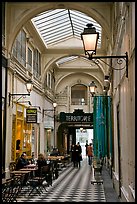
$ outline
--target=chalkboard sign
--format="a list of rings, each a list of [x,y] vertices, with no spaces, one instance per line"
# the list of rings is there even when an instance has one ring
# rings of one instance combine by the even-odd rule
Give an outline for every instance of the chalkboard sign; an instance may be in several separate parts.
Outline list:
[[[29,108],[27,109],[26,110],[26,123],[37,123],[37,109],[32,108],[34,109]]]

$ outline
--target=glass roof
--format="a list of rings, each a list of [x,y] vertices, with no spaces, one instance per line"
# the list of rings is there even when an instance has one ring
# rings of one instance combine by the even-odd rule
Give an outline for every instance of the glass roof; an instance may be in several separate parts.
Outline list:
[[[100,33],[99,34],[98,47],[101,47],[101,27],[95,20],[88,16],[83,13],[74,10],[64,9],[57,9],[53,10],[49,10],[39,14],[32,19],[32,21],[38,32],[43,40],[47,46],[48,47],[67,40],[72,38],[76,38],[81,40],[81,34],[88,23],[92,23],[96,29],[96,31]]]

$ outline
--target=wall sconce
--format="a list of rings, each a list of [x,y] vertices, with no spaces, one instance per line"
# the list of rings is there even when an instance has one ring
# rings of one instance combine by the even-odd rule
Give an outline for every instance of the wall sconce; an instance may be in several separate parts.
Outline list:
[[[109,82],[109,77],[110,76],[106,75],[105,74],[104,81]]]
[[[94,81],[92,81],[89,85],[89,89],[90,93],[92,96],[93,97],[95,93],[95,90],[97,87]]]
[[[10,105],[11,97],[16,96],[21,96],[18,100],[24,96],[30,96],[30,92],[32,91],[33,84],[31,80],[28,80],[26,83],[26,88],[28,92],[29,93],[24,94],[26,93],[12,93],[14,94],[9,93],[9,107]]]
[[[83,127],[80,127],[80,131],[83,132]]]
[[[43,109],[43,118],[44,116],[44,112],[50,111],[54,111],[54,113],[57,106],[57,103],[53,103],[53,109]]]
[[[106,61],[101,60],[101,61],[114,70],[121,70],[126,68],[126,77],[128,77],[128,55],[126,51],[125,55],[119,56],[93,56],[93,54],[96,54],[97,42],[99,38],[99,33],[97,32],[96,31],[95,27],[93,27],[93,24],[86,24],[87,28],[84,28],[84,32],[82,33],[81,34],[81,40],[82,38],[85,54],[86,55],[88,55],[89,60],[96,59],[110,58],[111,59],[117,59],[117,64],[122,65],[124,65],[120,68],[115,68],[105,62]]]

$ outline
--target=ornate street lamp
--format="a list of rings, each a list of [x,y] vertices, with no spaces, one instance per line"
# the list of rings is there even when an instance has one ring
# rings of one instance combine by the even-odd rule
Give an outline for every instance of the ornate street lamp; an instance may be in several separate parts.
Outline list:
[[[95,93],[95,90],[97,87],[94,81],[92,81],[89,85],[89,89],[90,93],[92,96],[93,97]]]
[[[32,91],[33,84],[31,80],[29,79],[26,83],[26,88],[28,92],[29,93],[11,93],[13,94],[9,93],[9,107],[10,105],[11,97],[16,96],[21,96],[18,100],[24,96],[30,96],[30,92]]]
[[[85,52],[86,53],[84,54],[89,56],[89,60],[91,58],[92,54],[96,54],[97,41],[99,37],[99,33],[97,32],[96,31],[95,27],[93,27],[93,24],[87,24],[87,28],[84,28],[84,32],[81,35],[81,39],[82,39]]]
[[[126,77],[128,77],[128,55],[126,51],[125,55],[119,56],[93,56],[93,54],[96,54],[97,42],[99,38],[99,33],[97,32],[96,31],[95,27],[93,27],[93,24],[86,24],[87,28],[84,28],[84,32],[82,33],[81,34],[81,40],[82,38],[85,54],[86,55],[88,55],[88,59],[90,60],[95,59],[102,59],[104,58],[117,59],[117,64],[122,65],[123,65],[123,66],[119,68],[115,68],[105,62],[106,61],[101,60],[101,62],[105,63],[108,66],[114,70],[121,70],[126,68]]]

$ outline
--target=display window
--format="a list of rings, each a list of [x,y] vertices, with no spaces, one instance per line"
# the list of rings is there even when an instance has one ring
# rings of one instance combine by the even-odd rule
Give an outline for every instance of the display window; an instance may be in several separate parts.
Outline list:
[[[32,150],[31,146],[32,140],[32,124],[30,123],[26,123],[26,119],[24,117],[24,111],[25,107],[22,105],[16,104],[16,115],[13,115],[12,130],[12,146],[11,151],[12,149],[11,158],[14,162],[15,161],[20,157],[23,152],[25,152],[27,154],[28,158],[31,158],[31,154]]]

